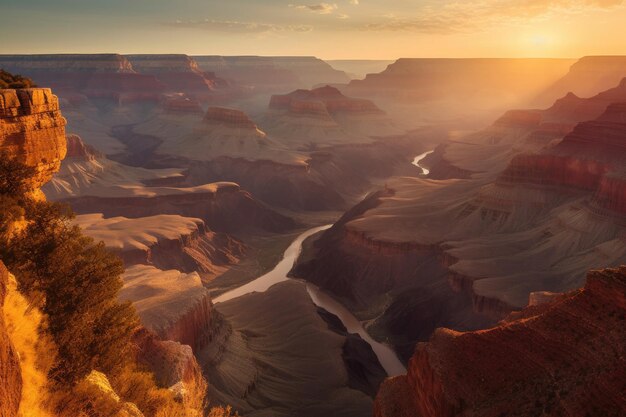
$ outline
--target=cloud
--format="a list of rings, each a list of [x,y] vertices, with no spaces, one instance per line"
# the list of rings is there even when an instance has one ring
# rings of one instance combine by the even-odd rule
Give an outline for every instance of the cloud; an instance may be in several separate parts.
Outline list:
[[[337,4],[323,3],[307,5],[298,5],[290,4],[289,7],[291,7],[302,10],[306,10],[317,13],[322,14],[331,14],[337,10],[338,8]]]
[[[421,8],[417,17],[405,18],[390,14],[383,16],[384,20],[372,21],[361,26],[361,29],[376,31],[406,31],[430,33],[446,33],[479,30],[503,24],[524,24],[530,21],[545,18],[556,15],[563,15],[584,13],[596,10],[608,10],[622,5],[625,0],[473,0],[462,2],[450,2],[440,5]]]
[[[205,20],[177,20],[173,22],[164,23],[168,26],[178,28],[195,28],[218,32],[241,33],[299,32],[309,32],[313,30],[312,26],[306,25],[282,25],[269,23],[251,22],[246,22],[223,20],[203,19]]]

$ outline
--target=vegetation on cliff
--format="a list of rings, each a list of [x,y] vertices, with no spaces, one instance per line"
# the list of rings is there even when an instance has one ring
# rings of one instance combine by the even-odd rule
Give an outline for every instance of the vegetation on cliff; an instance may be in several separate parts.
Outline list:
[[[0,68],[0,89],[4,89],[8,88],[10,89],[29,88],[36,87],[32,80],[26,77],[19,75],[14,75]]]
[[[28,342],[33,336],[15,337],[25,343],[36,343],[30,352],[38,358],[22,360],[22,366],[28,367],[33,375],[47,374],[47,384],[32,385],[40,392],[39,400],[51,414],[59,416],[115,416],[129,415],[123,404],[132,403],[147,417],[188,416],[198,415],[199,410],[188,410],[183,403],[175,400],[173,392],[157,387],[153,374],[140,368],[135,359],[133,336],[140,326],[138,318],[131,304],[118,302],[118,293],[123,284],[120,275],[124,272],[121,260],[106,250],[104,246],[83,235],[78,227],[72,224],[73,212],[66,206],[36,199],[28,190],[28,179],[34,175],[34,169],[19,164],[6,155],[1,155],[0,163],[0,258],[15,275],[18,288],[31,309],[36,309],[43,314],[38,320],[37,339],[46,343]],[[92,386],[87,377],[94,369],[106,375],[121,401],[111,400],[111,396]]]

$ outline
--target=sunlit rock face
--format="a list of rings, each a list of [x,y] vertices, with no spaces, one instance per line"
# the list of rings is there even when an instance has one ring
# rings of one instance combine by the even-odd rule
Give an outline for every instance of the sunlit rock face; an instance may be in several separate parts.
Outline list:
[[[598,119],[578,124],[562,141],[538,154],[520,155],[514,158],[509,166],[500,177],[500,181],[518,183],[529,183],[547,186],[561,186],[595,193],[597,202],[600,206],[621,212],[626,203],[623,199],[626,191],[623,187],[625,182],[626,138],[626,104],[616,103],[608,106],[603,114]]]
[[[171,340],[190,346],[195,350],[203,347],[208,341],[211,335],[214,313],[209,292],[202,284],[200,277],[197,272],[183,273],[177,270],[170,270],[164,271],[148,265],[135,265],[128,268],[122,277],[124,281],[124,286],[120,293],[120,300],[131,301],[140,317],[143,326],[153,331],[163,340]]]
[[[626,375],[626,370],[621,359],[626,352],[626,340],[623,335],[624,315],[626,308],[626,267],[588,272],[586,286],[581,290],[560,296],[512,315],[496,327],[484,331],[461,333],[446,329],[438,329],[429,342],[419,344],[410,362],[407,375],[387,380],[380,388],[374,407],[374,417],[443,416],[459,415],[470,416],[535,416],[540,414],[557,415],[623,415],[626,411],[621,382]]]
[[[36,169],[36,174],[32,181],[32,189],[35,190],[51,179],[52,175],[59,170],[62,160],[67,152],[65,133],[66,122],[59,110],[59,105],[57,97],[51,93],[50,89],[35,88],[19,90],[0,90],[0,151],[5,157],[12,158],[19,162]]]
[[[104,155],[93,147],[83,142],[79,135],[72,134],[68,134],[66,138],[67,142],[67,152],[66,157],[67,159],[74,158],[83,160],[88,161],[93,161],[99,158],[104,158]]]
[[[201,219],[183,217],[176,215],[158,215],[133,219],[122,217],[104,218],[100,213],[77,215],[75,222],[83,229],[85,234],[99,241],[103,241],[107,248],[119,255],[127,266],[138,264],[151,265],[163,270],[174,269],[189,273],[198,272],[203,280],[209,280],[237,262],[246,249],[243,243],[227,234],[212,232]]]

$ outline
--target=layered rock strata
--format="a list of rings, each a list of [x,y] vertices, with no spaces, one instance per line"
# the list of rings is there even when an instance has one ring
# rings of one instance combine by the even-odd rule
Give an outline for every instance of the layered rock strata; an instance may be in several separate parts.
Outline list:
[[[479,416],[591,415],[618,416],[626,413],[626,400],[623,394],[623,382],[626,375],[626,368],[623,358],[626,353],[626,339],[623,330],[626,307],[626,267],[588,272],[585,288],[516,313],[494,328],[476,332],[459,333],[448,329],[438,329],[429,342],[419,344],[409,364],[408,374],[387,380],[380,389],[374,407],[374,417]]]
[[[98,241],[103,241],[108,248],[118,254],[124,261],[127,266],[138,264],[152,265],[162,270],[175,269],[188,273],[197,272],[205,279],[209,279],[237,262],[245,250],[244,244],[229,235],[214,232],[208,229],[202,220],[174,215],[162,215],[133,219],[121,217],[104,218],[99,214],[78,215],[75,221],[83,229],[84,233]]]
[[[35,176],[32,180],[32,189],[35,190],[51,179],[52,175],[58,170],[66,153],[65,126],[67,121],[60,115],[58,99],[49,89],[36,88],[19,90],[0,90],[0,151],[4,158],[11,158],[36,170]]]
[[[59,54],[57,55],[0,55],[0,66],[10,71],[26,75],[34,79],[37,83],[51,87],[62,97],[75,101],[85,97],[97,99],[113,99],[119,102],[129,102],[141,100],[147,100],[156,101],[166,87],[151,74],[140,74],[135,71],[127,58],[118,54]]]

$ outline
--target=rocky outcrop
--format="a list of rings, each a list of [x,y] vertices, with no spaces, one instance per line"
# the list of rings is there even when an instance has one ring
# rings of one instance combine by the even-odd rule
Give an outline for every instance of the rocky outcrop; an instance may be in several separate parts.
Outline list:
[[[80,136],[73,134],[69,134],[66,136],[67,146],[67,151],[66,158],[75,158],[86,161],[94,161],[105,156],[100,152],[90,145],[84,143],[80,137]]]
[[[36,175],[32,180],[32,189],[36,190],[49,180],[55,172],[59,170],[61,162],[67,152],[65,133],[66,120],[61,116],[57,97],[51,93],[50,89],[37,88],[18,90],[0,90],[0,151],[4,158],[11,158],[21,163],[36,169]]]
[[[120,293],[120,299],[124,301],[131,301],[140,317],[143,326],[157,334],[161,340],[172,340],[191,347],[195,350],[200,349],[209,341],[215,324],[213,308],[208,290],[203,285],[197,272],[185,273],[175,270],[163,271],[147,265],[135,265],[128,268],[122,277],[124,281],[124,286]]]
[[[461,333],[445,329],[438,329],[429,342],[419,344],[409,364],[408,374],[388,380],[382,385],[374,405],[374,417],[423,416],[483,416],[590,415],[618,416],[626,413],[626,401],[623,395],[623,381],[626,375],[623,357],[626,353],[626,339],[623,330],[626,307],[626,267],[589,272],[584,289],[513,315],[493,329],[476,332]]]
[[[162,270],[176,269],[187,273],[198,272],[204,280],[209,279],[236,263],[246,250],[243,243],[227,234],[214,232],[207,228],[203,220],[172,215],[162,215],[133,219],[121,217],[103,218],[101,214],[77,215],[75,222],[82,228],[84,233],[98,241],[103,241],[107,247],[122,258],[126,266],[138,264],[152,265]]]
[[[2,417],[17,417],[21,398],[22,384],[22,377],[19,358],[17,353],[14,348],[6,328],[3,309],[5,296],[7,292],[8,276],[8,271],[4,265],[0,260],[0,382],[0,415]]]
[[[115,403],[118,403],[120,407],[119,414],[124,417],[144,417],[144,415],[135,404],[122,401],[111,385],[107,376],[101,372],[93,370],[85,377],[84,382],[87,385],[100,392],[105,397]]]
[[[204,120],[205,122],[221,124],[229,127],[245,129],[256,130],[257,128],[256,124],[241,110],[219,107],[209,107],[205,115]]]
[[[171,340],[160,340],[152,331],[142,329],[134,335],[134,341],[138,347],[137,354],[137,361],[145,366],[154,373],[158,386],[166,387],[173,391],[178,399],[186,403],[190,409],[199,409],[205,405],[204,401],[206,394],[207,384],[191,347]]]
[[[201,71],[194,59],[186,55],[132,55],[126,56],[132,65],[134,70],[140,73],[153,75],[162,83],[166,85],[166,90],[170,92],[181,92],[189,95],[190,97],[202,100],[208,98],[216,87],[221,82],[212,74],[206,73]]]
[[[346,97],[336,88],[328,86],[318,88],[311,90],[298,90],[286,95],[273,95],[270,101],[269,108],[276,110],[286,110],[297,113],[306,112],[312,114],[319,114],[323,115],[341,113],[368,114],[381,114],[382,112],[372,101],[364,99],[358,99]]]

